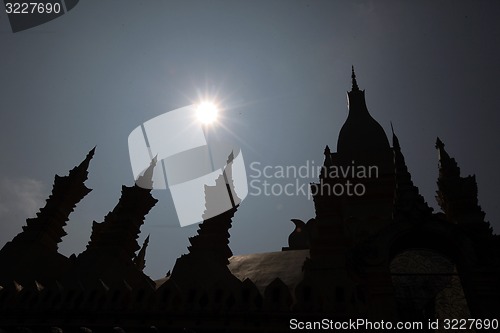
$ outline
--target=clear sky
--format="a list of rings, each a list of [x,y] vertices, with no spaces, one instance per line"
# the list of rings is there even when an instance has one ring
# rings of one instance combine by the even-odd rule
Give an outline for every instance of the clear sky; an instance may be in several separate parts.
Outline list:
[[[355,66],[360,88],[365,89],[368,108],[389,135],[391,120],[398,135],[413,180],[430,205],[436,208],[437,153],[434,146],[437,135],[443,140],[450,155],[457,159],[463,175],[477,174],[480,203],[496,233],[500,233],[500,208],[498,204],[500,123],[500,42],[500,1],[166,1],[84,0],[66,14],[43,25],[15,34],[11,32],[5,12],[0,12],[0,153],[0,247],[20,231],[27,217],[33,217],[50,193],[54,174],[65,175],[84,158],[89,149],[98,145],[86,185],[94,190],[80,204],[70,218],[60,250],[65,255],[83,252],[89,239],[92,220],[101,222],[118,201],[122,184],[133,185],[133,179],[127,144],[128,134],[143,122],[168,111],[194,103],[207,96],[217,99],[224,108],[222,126],[213,129],[216,136],[241,147],[249,178],[256,175],[256,161],[262,167],[321,165],[326,143],[335,151],[338,133],[347,116],[346,91],[350,89],[351,64]],[[250,193],[234,217],[230,246],[235,254],[276,251],[287,245],[287,237],[293,229],[291,218],[307,220],[314,216],[313,202],[303,195],[255,196]],[[176,258],[187,252],[188,238],[196,233],[196,226],[180,228],[169,191],[154,190],[153,194],[159,201],[146,218],[139,241],[151,234],[145,271],[153,278],[159,278],[172,268]],[[269,179],[273,183],[286,184],[296,179]],[[312,178],[299,180],[304,183],[316,180]]]

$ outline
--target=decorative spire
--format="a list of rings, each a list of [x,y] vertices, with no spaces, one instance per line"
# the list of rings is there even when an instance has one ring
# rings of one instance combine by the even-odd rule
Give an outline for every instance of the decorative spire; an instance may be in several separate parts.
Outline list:
[[[43,242],[45,246],[53,251],[57,251],[58,244],[66,233],[63,228],[66,224],[77,203],[91,191],[84,183],[87,179],[88,175],[88,166],[95,153],[95,146],[87,155],[85,159],[77,166],[70,171],[68,176],[55,176],[52,192],[46,201],[46,205],[37,213],[37,217],[27,219],[27,225],[23,227],[23,232],[16,236],[13,241]]]
[[[420,222],[431,216],[433,209],[429,207],[424,198],[420,195],[418,187],[414,185],[404,159],[399,142],[398,138],[395,133],[392,122],[391,123],[391,127],[393,138],[394,164],[395,170],[396,188],[394,206],[394,219],[396,222],[404,220],[416,223]]]
[[[354,69],[354,66],[352,66],[352,76],[351,74],[352,82],[352,90],[350,91],[359,91],[359,88],[357,84],[356,77]]]
[[[392,140],[393,148],[396,150],[400,151],[401,149],[398,138],[395,133],[394,130],[393,126],[392,121],[390,122],[392,134]]]
[[[235,199],[233,195],[232,190],[234,187],[234,185],[231,177],[231,180],[229,180],[227,175],[226,173],[227,166],[228,166],[231,166],[234,159],[234,153],[232,150],[228,157],[228,159],[226,163],[226,166],[223,171],[223,175],[226,187],[227,192],[233,209],[236,205],[235,203]]]
[[[474,175],[461,178],[460,169],[455,159],[449,156],[444,147],[444,143],[437,137],[436,144],[439,154],[439,175],[437,183],[438,189],[436,198],[439,205],[450,222],[461,224],[470,224],[483,225],[487,235],[492,234],[488,223],[484,221],[485,214],[478,203],[477,193],[478,194],[477,182]]]
[[[439,137],[437,137],[435,146],[438,151],[439,167],[439,178],[460,177],[460,169],[455,159],[450,157],[444,148],[445,144],[441,141]]]
[[[100,223],[93,222],[91,238],[84,253],[88,251],[115,251],[119,252],[132,261],[135,257],[135,252],[141,248],[137,243],[137,239],[140,232],[140,228],[144,222],[145,217],[158,201],[151,194],[153,169],[156,164],[156,156],[144,173],[144,175],[139,177],[133,187],[122,186],[122,193],[118,203],[113,210],[105,216],[104,222]]]
[[[330,168],[333,164],[331,151],[328,145],[325,146],[324,153],[325,157],[323,166],[321,170],[320,178],[325,178],[325,177],[328,173],[328,168]]]
[[[144,172],[144,174],[139,176],[136,181],[136,186],[140,187],[144,189],[153,189],[153,181],[154,169],[157,163],[157,154],[151,161],[149,166],[148,167]]]
[[[222,213],[218,213],[222,207],[228,207],[224,203],[229,197],[223,193],[227,191],[231,192],[234,187],[232,176],[232,163],[229,163],[225,168],[222,175],[217,178],[215,182],[215,186],[209,186],[205,185],[205,202],[206,209],[202,217],[205,220],[200,224],[196,235],[188,239],[191,244],[188,248],[190,255],[210,255],[216,261],[225,265],[229,263],[228,258],[232,257],[232,252],[228,245],[230,236],[229,231],[231,227],[233,217],[241,201],[236,195],[233,199],[237,204],[231,201],[232,208]],[[228,162],[232,162],[230,154]]]
[[[95,153],[96,146],[94,146],[89,152],[86,156],[86,158],[76,167],[70,171],[70,176],[74,173],[83,172],[83,173],[87,171],[89,166],[90,161],[92,160]]]
[[[437,137],[435,147],[437,148],[435,149],[440,149],[440,150],[444,148],[445,145],[444,144],[440,139],[441,138]]]
[[[134,261],[139,270],[143,271],[145,267],[146,259],[145,261],[146,250],[149,243],[149,241],[150,235],[148,235],[146,239],[144,241],[143,245],[140,250],[137,256]]]

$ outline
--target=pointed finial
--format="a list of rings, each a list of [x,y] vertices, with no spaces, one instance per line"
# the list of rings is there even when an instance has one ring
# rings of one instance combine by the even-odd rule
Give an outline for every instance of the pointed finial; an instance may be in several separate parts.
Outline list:
[[[325,176],[327,172],[327,168],[328,168],[333,165],[332,159],[332,155],[330,149],[328,145],[325,146],[324,153],[325,157],[322,169],[321,170],[321,174],[323,178]]]
[[[95,154],[96,146],[94,146],[89,152],[87,156],[89,158],[93,158],[94,154]]]
[[[450,170],[453,170],[453,174],[454,172],[458,177],[460,173],[460,170],[454,158],[451,158],[450,156],[444,148],[445,144],[441,141],[439,137],[437,137],[435,146],[438,151],[439,168],[447,168],[448,170],[448,174],[450,174]]]
[[[399,141],[394,131],[393,125],[391,120],[390,125],[391,125],[392,137],[393,148],[398,149],[400,149],[400,146]]]
[[[94,146],[89,152],[86,156],[85,161],[90,161],[93,157],[95,153],[96,146]]]
[[[352,80],[352,91],[359,91],[359,88],[357,84],[356,77],[354,69],[354,67],[352,64],[352,76],[351,74]]]
[[[157,154],[151,161],[149,167],[145,170],[143,175],[139,176],[136,181],[136,185],[142,188],[147,189],[153,189],[153,181],[154,169],[157,163]]]
[[[86,156],[86,157],[80,164],[77,168],[78,169],[82,170],[87,170],[90,162],[92,159],[95,153],[96,146],[93,146],[95,147],[91,149]]]
[[[444,144],[440,139],[441,138],[437,137],[436,143],[435,145],[436,149],[443,149],[445,145]]]

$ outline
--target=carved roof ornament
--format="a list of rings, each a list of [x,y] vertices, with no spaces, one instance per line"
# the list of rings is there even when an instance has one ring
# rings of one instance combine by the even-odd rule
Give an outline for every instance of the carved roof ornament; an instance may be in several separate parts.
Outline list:
[[[146,265],[146,259],[145,261],[146,251],[149,243],[150,235],[148,235],[143,244],[139,252],[134,261],[134,262],[139,269],[139,270],[143,271]]]

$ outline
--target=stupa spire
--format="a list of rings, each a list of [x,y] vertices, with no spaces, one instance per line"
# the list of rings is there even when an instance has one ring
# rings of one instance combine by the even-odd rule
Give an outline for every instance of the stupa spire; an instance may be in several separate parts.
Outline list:
[[[352,76],[351,74],[352,82],[352,87],[351,91],[359,91],[359,89],[356,79],[356,75],[354,70],[354,66],[352,64]]]
[[[348,97],[348,116],[339,134],[337,145],[337,153],[346,153],[363,154],[367,152],[380,151],[384,150],[388,151],[390,147],[387,137],[383,129],[377,121],[372,117],[368,111],[365,100],[365,91],[359,89],[356,79],[353,65],[352,68],[352,89],[347,93]]]

